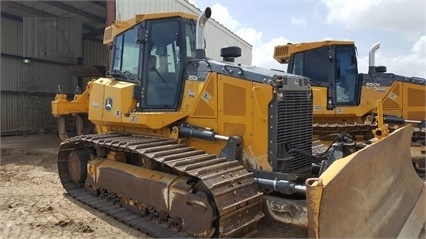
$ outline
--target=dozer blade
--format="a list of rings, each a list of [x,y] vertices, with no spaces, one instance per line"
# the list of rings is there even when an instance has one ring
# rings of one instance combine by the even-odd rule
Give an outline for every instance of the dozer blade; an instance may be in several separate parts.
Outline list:
[[[353,154],[334,163],[317,179],[307,179],[307,191],[308,227],[310,237],[341,238],[345,237],[368,238],[418,238],[426,219],[426,184],[419,178],[414,169],[410,157],[410,145],[413,128],[408,125],[394,132],[385,138]]]

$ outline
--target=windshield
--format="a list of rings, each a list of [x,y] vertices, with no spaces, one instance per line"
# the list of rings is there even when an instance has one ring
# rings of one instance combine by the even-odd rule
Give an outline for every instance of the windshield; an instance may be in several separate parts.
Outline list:
[[[112,72],[120,72],[124,74],[132,74],[135,78],[138,73],[139,56],[140,52],[139,49],[140,45],[136,41],[136,27],[131,29],[116,37],[114,48],[114,59],[113,68]]]
[[[328,48],[324,47],[311,50],[304,52],[296,53],[289,63],[288,68],[288,72],[292,74],[305,76],[311,78],[311,84],[318,86],[328,86],[329,78],[329,68],[330,62],[329,57]]]

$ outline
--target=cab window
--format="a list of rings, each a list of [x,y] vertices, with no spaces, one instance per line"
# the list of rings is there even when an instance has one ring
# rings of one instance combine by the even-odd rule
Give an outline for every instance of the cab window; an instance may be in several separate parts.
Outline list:
[[[114,46],[115,46],[114,56],[114,60],[113,69],[118,70],[124,73],[130,73],[137,77],[138,72],[139,56],[140,52],[139,49],[140,45],[136,41],[136,30],[137,29],[133,28],[128,30],[116,38]]]
[[[149,40],[147,62],[147,73],[145,78],[145,82],[147,94],[144,103],[147,108],[175,108],[178,102],[178,84],[180,76],[181,63],[181,48],[179,38],[179,22],[174,19],[170,20],[156,21],[151,22],[149,29]]]
[[[357,71],[357,64],[355,55],[353,47],[336,47],[336,73],[335,71],[336,79],[336,103],[345,105],[346,104],[350,105],[355,103],[356,99]]]

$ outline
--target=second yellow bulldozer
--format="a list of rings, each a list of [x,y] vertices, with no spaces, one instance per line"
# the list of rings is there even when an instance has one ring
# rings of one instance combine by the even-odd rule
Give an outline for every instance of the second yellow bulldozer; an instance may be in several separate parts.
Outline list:
[[[328,149],[312,143],[312,94],[307,78],[286,73],[238,64],[231,61],[242,53],[238,47],[227,47],[220,49],[225,61],[216,61],[206,58],[203,28],[212,13],[208,7],[199,17],[177,12],[138,15],[127,21],[118,21],[106,29],[104,43],[110,45],[113,52],[112,63],[107,76],[89,81],[86,90],[69,101],[60,92],[52,103],[52,114],[59,118],[69,114],[86,114],[96,127],[96,134],[84,134],[67,139],[61,143],[58,154],[58,171],[63,188],[73,197],[125,223],[156,237],[243,237],[255,235],[257,225],[265,216],[283,222],[295,221],[307,227],[311,237],[405,237],[418,236],[425,219],[425,184],[417,177],[409,159],[409,141],[412,131],[411,126],[406,126],[384,137],[378,137],[369,144],[354,141],[341,134]]]
[[[309,77],[313,90],[314,135],[319,137],[338,132],[345,132],[368,139],[372,137],[371,130],[377,126],[375,119],[377,115],[376,101],[380,99],[383,103],[383,116],[390,130],[397,128],[409,123],[416,127],[412,138],[413,142],[412,155],[418,168],[424,169],[425,153],[426,88],[426,80],[418,77],[408,77],[386,72],[386,66],[375,66],[375,52],[380,48],[380,43],[373,44],[369,53],[369,73],[358,73],[357,58],[357,50],[353,41],[326,40],[315,42],[307,42],[275,46],[274,59],[283,64],[288,64],[287,71],[290,73]]]
[[[426,80],[418,77],[407,77],[386,72],[386,66],[375,66],[375,51],[380,47],[379,43],[373,45],[370,51],[369,68],[368,74],[358,74],[356,48],[353,41],[326,40],[317,42],[308,42],[275,46],[274,59],[283,64],[288,64],[287,72],[308,77],[314,87],[314,94],[320,95],[316,101],[314,97],[314,114],[316,122],[331,122],[330,117],[337,123],[364,123],[369,115],[377,114],[376,109],[376,100],[382,100],[385,117],[385,121],[399,123],[410,122],[419,124],[426,118]]]

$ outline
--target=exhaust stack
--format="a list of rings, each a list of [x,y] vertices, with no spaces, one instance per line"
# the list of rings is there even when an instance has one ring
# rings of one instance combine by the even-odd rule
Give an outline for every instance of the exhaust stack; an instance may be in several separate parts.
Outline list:
[[[380,47],[380,42],[377,43],[376,43],[370,48],[369,55],[369,72],[368,72],[370,76],[376,73],[375,64],[375,53]]]
[[[196,31],[196,58],[206,58],[205,48],[204,35],[204,28],[207,21],[210,18],[211,14],[211,8],[207,7],[204,12],[202,12],[199,16],[197,20]]]

